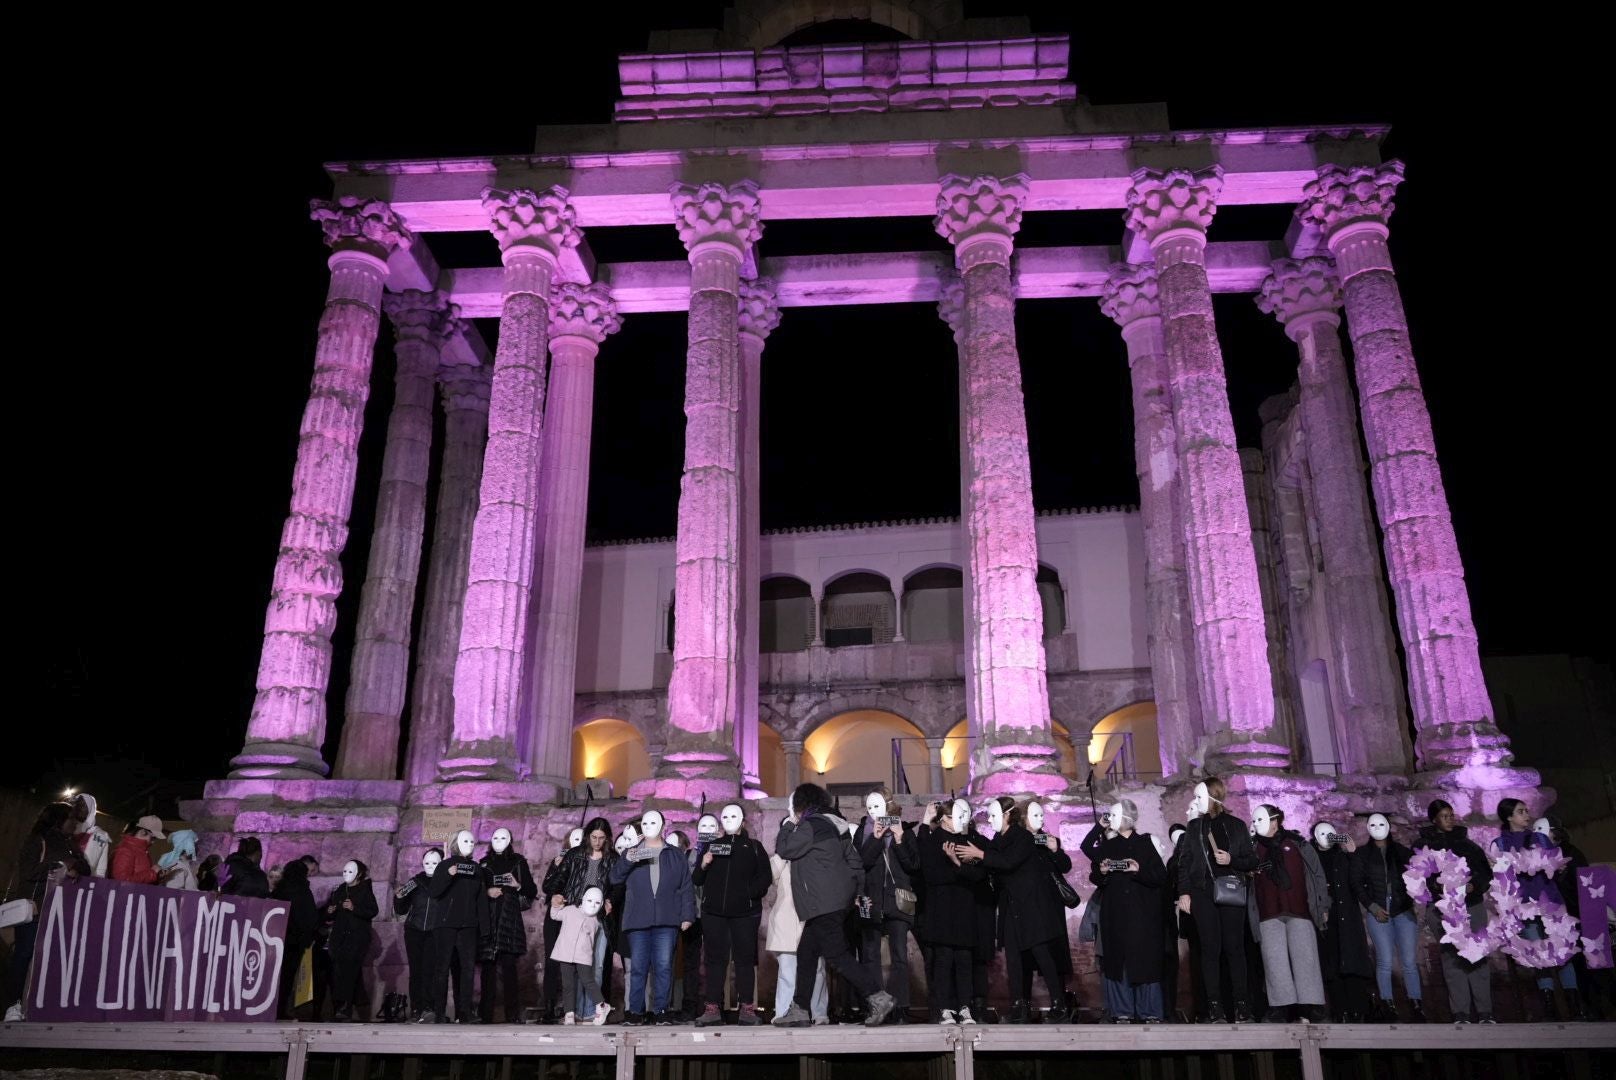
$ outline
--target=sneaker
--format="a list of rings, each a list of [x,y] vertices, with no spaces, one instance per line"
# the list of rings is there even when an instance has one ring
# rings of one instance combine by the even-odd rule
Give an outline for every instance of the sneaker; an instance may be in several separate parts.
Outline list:
[[[786,1012],[775,1017],[772,1022],[772,1026],[787,1027],[806,1027],[812,1024],[829,1023],[828,1017],[811,1019],[809,1013],[793,1001]]]
[[[647,1022],[646,1014],[635,1012],[626,1012],[622,1021],[622,1026],[645,1026]]]
[[[435,1012],[428,1010],[422,1010],[413,1021],[418,1024],[432,1024],[436,1023],[438,1018]]]
[[[702,1012],[694,1021],[696,1027],[705,1027],[722,1025],[724,1021],[721,1011],[716,1003],[708,1003]]]
[[[819,1016],[812,1019],[812,1026],[829,1026],[831,1022],[828,1016]]]
[[[671,1010],[664,1010],[655,1014],[654,1023],[657,1026],[675,1026],[681,1023],[686,1022],[681,1015]]]
[[[967,1007],[959,1010],[958,1017],[959,1024],[976,1024],[977,1022],[973,1016],[970,1009]]]
[[[572,1026],[576,1025],[576,1017],[574,1012],[569,1011],[565,1013],[561,1023],[565,1026]]]
[[[610,1014],[610,1005],[604,1002],[597,1004],[592,1023],[595,1026],[602,1026],[606,1024]]]
[[[1232,1022],[1236,1024],[1247,1023],[1253,1022],[1253,1018],[1245,1002],[1237,1001],[1235,1007],[1234,1014]]]
[[[1476,1023],[1482,1025],[1496,1025],[1497,1022],[1491,1013],[1482,1013],[1477,1016]]]
[[[1075,1021],[1075,1017],[1063,1001],[1051,1006],[1046,1016],[1046,1022],[1052,1024],[1063,1024]]]
[[[881,1026],[896,1004],[895,998],[890,994],[884,991],[879,991],[866,998],[866,1015],[864,1021],[865,1026],[872,1027]]]
[[[1220,1002],[1213,1000],[1208,1003],[1207,1011],[1204,1018],[1201,1022],[1218,1024],[1217,1023],[1226,1023],[1226,1016],[1223,1008]]]
[[[940,1012],[938,1023],[947,1025],[957,1023],[956,1017],[953,1010],[945,1009]]]
[[[757,1013],[756,1006],[752,1004],[746,1004],[741,1006],[738,1012],[737,1023],[742,1026],[757,1026],[762,1023]]]
[[[1282,1007],[1271,1007],[1264,1014],[1261,1022],[1266,1023],[1284,1023],[1288,1022],[1288,1017],[1287,1010]]]

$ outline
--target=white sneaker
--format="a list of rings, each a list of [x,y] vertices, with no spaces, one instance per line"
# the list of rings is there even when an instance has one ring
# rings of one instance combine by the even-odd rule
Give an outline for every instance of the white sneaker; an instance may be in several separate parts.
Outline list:
[[[594,1026],[602,1026],[606,1024],[610,1011],[610,1005],[605,1002],[597,1004],[593,1020]]]
[[[576,1017],[573,1011],[566,1012],[562,1022],[563,1026],[572,1026],[576,1024]]]
[[[972,1016],[968,1007],[960,1010],[958,1014],[958,1022],[961,1024],[976,1024],[977,1022]]]
[[[952,1024],[956,1023],[955,1012],[952,1010],[943,1009],[940,1013],[939,1024]]]
[[[20,1002],[12,1005],[7,1009],[4,1018],[4,1022],[9,1023],[24,1021],[24,1017]]]

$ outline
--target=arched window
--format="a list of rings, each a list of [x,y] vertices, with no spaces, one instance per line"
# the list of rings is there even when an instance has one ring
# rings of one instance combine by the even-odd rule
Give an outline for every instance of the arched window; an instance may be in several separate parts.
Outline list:
[[[893,785],[895,778],[893,740],[898,738],[904,779],[910,792],[924,792],[928,786],[928,757],[922,733],[916,726],[896,714],[880,710],[862,709],[839,714],[819,725],[804,741],[803,779],[825,786],[835,794],[858,794],[878,785]]]
[[[964,642],[964,600],[962,571],[956,567],[934,567],[915,572],[904,581],[903,615],[906,640],[910,642]]]
[[[763,653],[803,651],[810,646],[814,635],[814,608],[810,585],[792,576],[778,576],[762,580],[760,587],[759,620],[759,650]]]
[[[1117,780],[1134,780],[1158,778],[1162,775],[1157,732],[1157,711],[1154,701],[1145,701],[1126,706],[1105,716],[1094,726],[1088,751],[1089,763],[1096,773]]]
[[[634,726],[624,721],[611,718],[600,718],[575,727],[572,746],[572,778],[574,785],[587,779],[610,781],[612,791],[619,796],[626,794],[632,782],[650,777],[651,769],[644,738]],[[607,792],[600,790],[596,798],[603,798]]]
[[[1065,594],[1057,571],[1047,565],[1039,564],[1036,579],[1036,586],[1042,607],[1043,635],[1045,639],[1060,636],[1066,629]]]
[[[891,643],[895,633],[895,599],[888,579],[879,574],[861,571],[843,575],[827,584],[824,591],[823,609],[824,645],[831,648],[847,646]]]

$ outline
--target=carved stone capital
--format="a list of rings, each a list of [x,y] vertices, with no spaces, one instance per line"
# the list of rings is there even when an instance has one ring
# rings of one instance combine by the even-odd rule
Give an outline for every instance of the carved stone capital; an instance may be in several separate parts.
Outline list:
[[[1124,328],[1141,319],[1161,316],[1161,308],[1157,276],[1153,266],[1121,263],[1111,266],[1107,280],[1102,287],[1101,311]]]
[[[1340,282],[1333,261],[1325,256],[1311,256],[1303,259],[1281,259],[1274,262],[1271,274],[1261,283],[1255,302],[1262,312],[1274,315],[1287,330],[1297,333],[1322,317],[1338,324],[1342,299]]]
[[[503,256],[508,260],[512,254],[537,251],[555,260],[563,248],[575,248],[580,242],[583,234],[576,224],[575,210],[568,200],[569,190],[553,185],[541,192],[528,189],[502,190],[489,187],[482,191],[482,204],[490,219],[490,230],[498,242]]]
[[[1299,219],[1317,225],[1328,239],[1344,226],[1356,222],[1377,222],[1383,227],[1394,209],[1393,196],[1404,175],[1404,163],[1394,160],[1375,166],[1343,167],[1331,164],[1319,166],[1317,178],[1304,186],[1303,197],[1295,212]]]
[[[384,261],[396,250],[407,249],[413,241],[413,236],[388,203],[379,200],[349,195],[333,200],[314,199],[310,201],[311,218],[321,227],[325,243],[335,251],[358,250]]]
[[[1145,237],[1153,249],[1163,238],[1182,231],[1192,231],[1204,235],[1216,214],[1216,201],[1222,187],[1223,168],[1215,166],[1193,171],[1184,169],[1158,170],[1142,168],[1131,173],[1132,185],[1127,193],[1127,207],[1124,216],[1128,228]]]
[[[401,341],[417,341],[437,344],[444,334],[444,323],[451,307],[447,293],[437,290],[429,291],[409,289],[394,293],[384,294],[382,308],[394,327],[396,338]]]
[[[564,282],[553,286],[550,307],[550,332],[552,344],[557,337],[572,336],[587,338],[598,346],[606,337],[620,329],[622,322],[607,285],[599,283],[585,285],[571,282]]]
[[[699,248],[714,244],[729,245],[741,258],[762,237],[761,202],[756,184],[748,179],[726,185],[715,182],[705,182],[700,184],[676,183],[669,188],[676,225],[680,238],[690,253],[695,254]]]
[[[957,343],[962,341],[966,326],[966,313],[964,284],[960,279],[951,276],[943,281],[938,304],[938,314],[949,326]]]
[[[950,174],[940,178],[934,223],[936,231],[954,246],[957,260],[964,264],[971,250],[979,247],[987,249],[973,257],[972,262],[983,258],[1008,264],[1013,235],[1019,230],[1023,207],[1028,197],[1028,178],[1024,173],[1002,178],[983,174],[969,177]]]
[[[738,301],[738,329],[740,333],[750,334],[760,339],[766,339],[770,332],[779,325],[781,318],[775,282],[769,278],[741,280]]]

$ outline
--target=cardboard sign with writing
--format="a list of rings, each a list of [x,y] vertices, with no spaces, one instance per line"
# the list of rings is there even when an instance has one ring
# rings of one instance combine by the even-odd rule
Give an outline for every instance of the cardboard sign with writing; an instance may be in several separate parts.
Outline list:
[[[424,843],[434,843],[446,846],[453,841],[456,834],[463,830],[469,831],[472,827],[472,812],[470,808],[434,808],[424,810],[422,821],[422,839]]]

